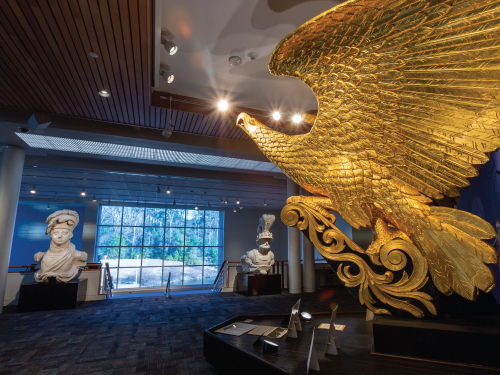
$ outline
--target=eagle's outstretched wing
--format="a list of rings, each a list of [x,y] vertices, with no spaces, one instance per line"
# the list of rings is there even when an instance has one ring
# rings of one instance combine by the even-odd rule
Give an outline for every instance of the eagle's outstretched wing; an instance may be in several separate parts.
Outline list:
[[[322,142],[327,146],[339,148],[339,138],[358,149],[348,151],[390,168],[391,174],[428,196],[437,199],[446,195],[452,197],[459,196],[459,188],[469,186],[468,178],[478,175],[474,165],[482,165],[489,160],[488,153],[500,148],[500,0],[354,0],[342,4],[311,20],[285,38],[275,49],[269,63],[272,74],[295,76],[312,88],[318,100],[319,110],[312,133],[323,134]],[[322,130],[338,128],[343,132],[336,137],[330,137]]]

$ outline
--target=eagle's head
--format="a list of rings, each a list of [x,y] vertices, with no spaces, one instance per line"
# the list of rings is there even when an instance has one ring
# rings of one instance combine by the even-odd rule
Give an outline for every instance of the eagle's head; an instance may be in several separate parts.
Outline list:
[[[261,150],[270,160],[274,162],[272,155],[276,151],[275,148],[277,142],[283,145],[287,144],[289,136],[271,129],[245,113],[240,113],[236,121],[237,125],[245,131],[248,135],[258,146]]]

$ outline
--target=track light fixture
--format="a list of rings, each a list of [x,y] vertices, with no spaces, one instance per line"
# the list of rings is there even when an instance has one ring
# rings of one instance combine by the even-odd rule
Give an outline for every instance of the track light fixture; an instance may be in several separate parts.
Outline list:
[[[93,198],[93,202],[96,202],[96,197],[94,193]]]
[[[48,203],[47,208],[48,209],[52,208],[50,207],[50,203]]]
[[[208,207],[211,207],[211,205],[209,201],[208,202]]]
[[[170,71],[170,66],[166,64],[160,64],[160,71],[159,73],[168,84],[172,83],[174,80],[174,76]]]
[[[233,212],[236,213],[237,211],[235,207],[233,207]]]
[[[35,194],[36,192],[36,188],[34,184],[31,190],[30,189],[31,194]]]
[[[239,199],[237,199],[236,204],[238,204],[239,206],[240,202]]]
[[[196,210],[198,210],[199,209],[198,204],[196,204],[195,209]]]
[[[81,194],[80,192],[81,196],[85,196],[86,194],[85,189],[82,189]]]
[[[265,200],[264,201],[263,205],[266,206],[267,206],[267,204]]]
[[[166,194],[171,194],[171,191],[169,185],[166,191]]]
[[[238,208],[243,209],[243,206],[239,205],[241,206]]]
[[[109,97],[110,95],[111,94],[107,91],[105,90],[101,90],[98,92],[100,96],[105,97]]]
[[[170,55],[174,55],[177,51],[178,47],[176,45],[171,39],[173,39],[173,34],[165,30],[161,32],[161,39],[160,41],[163,45],[165,49]]]
[[[174,200],[173,203],[174,207],[176,204],[176,200]]]
[[[224,202],[226,205],[228,202],[228,198],[226,196],[226,200]]]
[[[280,120],[281,116],[280,112],[276,112],[278,111],[274,112],[272,116],[273,116],[273,119],[277,121]]]
[[[222,197],[220,199],[221,203],[224,203],[224,201]]]

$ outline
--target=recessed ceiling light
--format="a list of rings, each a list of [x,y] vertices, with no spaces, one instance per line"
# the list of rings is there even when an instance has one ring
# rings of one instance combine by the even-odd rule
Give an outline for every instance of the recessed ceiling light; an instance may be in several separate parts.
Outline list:
[[[255,60],[258,56],[258,54],[254,52],[250,52],[249,54],[248,52],[248,58],[249,56],[251,60]]]
[[[272,115],[274,120],[280,120],[281,116],[279,112],[275,111],[277,112],[272,113],[274,114]]]
[[[94,57],[92,58],[97,58],[98,56],[98,54],[94,52],[89,52],[89,56]]]
[[[229,59],[229,63],[233,66],[238,66],[242,64],[242,60],[241,57],[237,56],[230,56]]]
[[[292,121],[295,123],[300,123],[302,120],[302,116],[300,114],[296,114],[292,117]]]
[[[103,97],[109,97],[110,95],[110,93],[109,92],[105,90],[101,90],[100,92],[99,90],[99,95]]]
[[[219,110],[224,111],[228,109],[228,105],[227,101],[223,100],[221,100],[220,102],[219,100],[218,106]]]

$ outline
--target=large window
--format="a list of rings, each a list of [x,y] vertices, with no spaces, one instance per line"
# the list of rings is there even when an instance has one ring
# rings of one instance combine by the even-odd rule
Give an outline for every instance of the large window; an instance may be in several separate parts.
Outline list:
[[[219,262],[223,253],[223,212],[219,211],[113,206],[102,205],[100,209],[97,229],[96,254],[97,261],[103,263],[108,261],[116,288],[160,287],[166,285],[169,273],[171,271],[171,285],[190,285],[213,284],[218,271]]]

